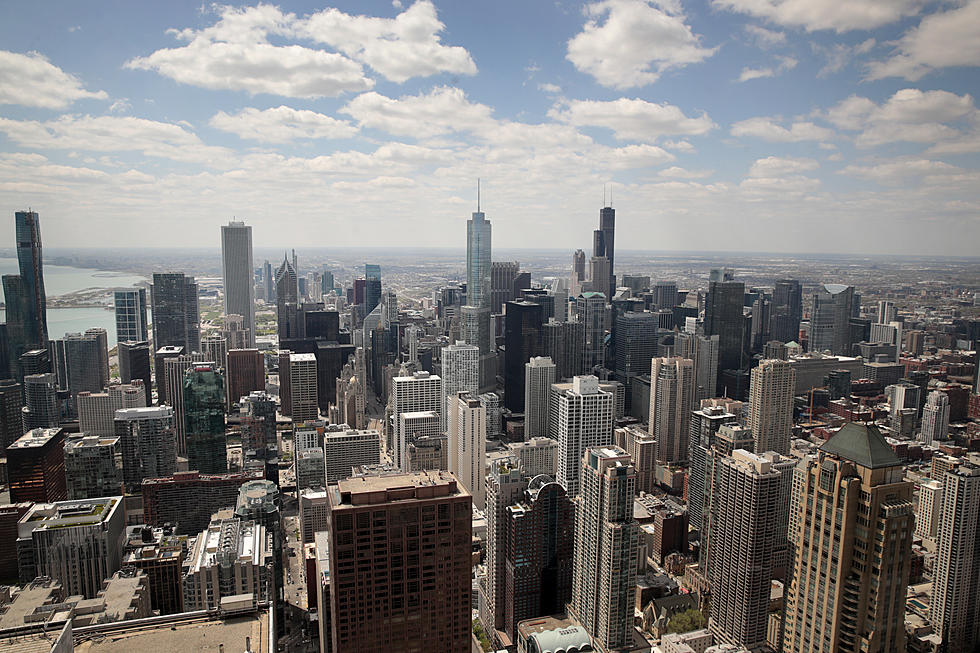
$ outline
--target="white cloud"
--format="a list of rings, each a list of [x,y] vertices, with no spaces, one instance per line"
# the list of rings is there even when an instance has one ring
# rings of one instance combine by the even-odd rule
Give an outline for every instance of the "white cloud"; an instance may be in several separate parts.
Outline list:
[[[906,16],[915,15],[926,0],[716,0],[712,0],[713,6],[765,19],[784,27],[801,28],[811,31],[828,29],[843,32],[859,29],[872,29],[895,22]]]
[[[678,179],[698,179],[708,177],[715,173],[711,170],[691,170],[676,166],[672,166],[658,172],[659,177]]]
[[[925,159],[902,159],[867,166],[857,165],[849,165],[838,171],[841,175],[873,180],[885,184],[904,184],[911,178],[919,178],[934,179],[941,176],[960,175],[965,172],[962,168],[940,161]]]
[[[811,122],[799,121],[792,123],[788,129],[778,124],[777,119],[766,117],[757,117],[734,123],[731,128],[731,135],[738,137],[755,137],[771,142],[788,142],[821,141],[833,138],[835,134],[832,130],[817,125]]]
[[[587,20],[581,32],[568,41],[567,59],[581,72],[591,75],[603,86],[622,89],[647,85],[654,82],[667,70],[701,62],[714,54],[718,48],[706,48],[701,45],[700,39],[685,22],[685,17],[677,2],[649,2],[645,0],[604,0],[587,4],[584,9]]]
[[[749,177],[780,177],[812,170],[818,168],[819,164],[816,160],[809,158],[795,158],[770,156],[755,161],[749,171]]]
[[[428,93],[394,99],[375,92],[364,93],[353,99],[339,111],[353,117],[361,127],[375,128],[394,135],[421,137],[439,136],[453,132],[473,130],[492,121],[491,110],[487,105],[470,102],[459,88],[439,87]]]
[[[980,0],[968,0],[965,4],[949,10],[924,17],[918,26],[909,30],[897,43],[893,56],[886,60],[873,63],[869,66],[869,78],[903,77],[908,80],[917,80],[932,70],[955,66],[980,66]]]
[[[0,104],[10,104],[51,109],[63,109],[75,101],[88,98],[104,100],[109,98],[104,91],[88,91],[83,88],[82,83],[77,77],[64,71],[51,63],[47,58],[36,52],[24,54],[0,50]]]
[[[538,83],[538,89],[546,93],[551,94],[558,94],[562,91],[561,87],[555,84],[549,83]]]
[[[281,143],[299,139],[332,139],[347,138],[357,133],[357,128],[349,123],[323,114],[308,110],[299,110],[285,106],[262,110],[248,107],[233,115],[220,111],[210,119],[209,124],[214,128],[235,134],[242,138],[271,143]]]
[[[780,73],[794,68],[798,63],[797,59],[790,57],[778,57],[780,63],[774,67],[773,66],[757,69],[744,67],[737,81],[742,82],[753,80],[753,79],[773,77]]]
[[[715,128],[715,123],[704,113],[697,117],[688,117],[679,107],[668,104],[657,104],[638,99],[619,98],[613,101],[574,100],[557,104],[548,112],[549,118],[578,127],[589,126],[602,127],[612,129],[617,139],[653,142],[664,136],[703,135]]]
[[[751,40],[760,47],[765,49],[786,44],[787,38],[784,32],[772,30],[756,25],[746,25],[744,29]]]

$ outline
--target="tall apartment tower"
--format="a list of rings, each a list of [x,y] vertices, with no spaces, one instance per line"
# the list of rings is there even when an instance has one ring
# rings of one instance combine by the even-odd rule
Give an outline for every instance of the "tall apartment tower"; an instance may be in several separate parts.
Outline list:
[[[646,312],[625,312],[616,316],[613,335],[614,363],[615,378],[627,386],[627,393],[632,386],[632,380],[635,376],[648,374],[650,361],[657,356],[659,328],[657,315]]]
[[[412,438],[403,428],[401,416],[406,413],[431,412],[441,416],[444,398],[442,378],[427,372],[417,372],[410,376],[393,377],[392,384],[394,427],[395,431],[392,440],[392,458],[396,469],[408,471],[408,446]]]
[[[949,394],[937,391],[931,391],[928,396],[922,414],[921,441],[926,444],[932,444],[937,441],[944,441],[948,439],[950,414]]]
[[[486,574],[481,583],[480,619],[491,640],[500,640],[497,631],[503,631],[505,626],[507,596],[507,547],[509,534],[508,529],[507,508],[518,501],[528,486],[529,478],[522,471],[517,460],[512,457],[493,460],[486,478],[486,515],[487,527]]]
[[[294,422],[312,421],[318,419],[317,368],[315,354],[289,354],[290,396],[290,415]]]
[[[525,364],[525,440],[539,436],[547,436],[549,432],[549,398],[551,385],[556,382],[556,366],[552,359],[547,357],[532,357],[529,362]]]
[[[221,375],[210,364],[199,364],[187,370],[183,380],[184,412],[188,468],[206,474],[220,474],[227,472],[227,462],[224,407],[225,394]]]
[[[559,451],[557,481],[563,485],[571,497],[578,495],[583,455],[588,448],[612,445],[615,408],[615,396],[599,388],[599,379],[594,376],[575,376],[571,383],[553,384],[549,404],[549,436],[558,441]]]
[[[67,333],[62,340],[67,378],[67,388],[74,398],[79,393],[85,391],[99,393],[108,385],[108,355],[106,333],[101,329],[90,329],[84,333]]]
[[[649,431],[658,441],[657,456],[660,463],[673,463],[687,460],[690,432],[690,416],[693,408],[694,382],[694,371],[693,362],[687,358],[654,358],[651,364],[651,378],[649,418]]]
[[[24,352],[34,347],[42,347],[46,345],[48,338],[46,314],[46,297],[43,276],[43,265],[39,218],[38,213],[31,211],[17,211],[15,215],[15,233],[19,273],[19,279],[10,279],[18,275],[5,275],[4,286],[7,305],[7,321],[10,332],[14,360]],[[8,281],[20,291],[8,294]]]
[[[104,437],[80,434],[81,437],[72,437],[65,442],[64,461],[68,496],[69,500],[94,498],[117,495],[122,493],[123,478],[120,457],[119,439],[115,437]]]
[[[816,352],[828,351],[836,355],[851,355],[850,323],[855,296],[854,287],[841,284],[825,284],[818,292],[812,295],[810,306],[810,327],[808,345],[809,351]]]
[[[151,294],[154,350],[158,350],[164,347],[173,346],[182,347],[188,353],[201,351],[200,316],[198,286],[194,278],[180,273],[154,273]]]
[[[330,607],[332,651],[380,651],[397,649],[409,653],[426,653],[430,651],[470,651],[472,623],[471,610],[471,497],[449,472],[431,471],[409,474],[363,476],[343,480],[327,489],[329,503]],[[363,548],[363,539],[379,538],[382,546]],[[423,534],[438,529],[440,534],[431,540]]]
[[[166,406],[129,408],[116,411],[114,420],[115,436],[119,439],[124,481],[129,491],[136,491],[144,479],[170,476],[176,472],[177,440],[173,408]]]
[[[615,294],[616,285],[615,268],[615,209],[608,206],[600,210],[599,228],[594,231],[593,250],[593,257],[605,257],[608,261],[608,275],[607,286],[603,288],[594,288],[594,290],[605,293],[607,298],[612,298]]]
[[[755,442],[755,451],[760,453],[772,451],[785,455],[789,455],[793,421],[793,407],[796,379],[796,370],[789,362],[776,359],[762,360],[751,372],[749,413],[747,426],[751,429]]]
[[[457,396],[459,392],[478,393],[480,381],[479,375],[480,349],[472,343],[457,341],[457,343],[443,347],[441,353],[442,365],[441,369],[443,382],[444,399],[443,408],[441,412],[443,431],[447,428],[449,418],[447,408],[450,399]]]
[[[141,341],[118,341],[117,346],[117,353],[120,378],[123,384],[129,384],[138,379],[142,381],[145,394],[145,406],[152,405],[152,381],[150,361],[150,351],[149,342],[145,339]]]
[[[57,376],[53,373],[25,375],[24,379],[24,389],[25,405],[22,410],[23,420],[23,428],[20,432],[37,428],[50,428],[57,427],[61,420],[61,408],[58,396],[58,387]]]
[[[696,402],[718,396],[717,388],[719,371],[719,357],[720,335],[707,336],[699,334],[682,332],[675,334],[675,356],[691,359],[694,363],[695,373],[695,386],[694,398]]]
[[[944,473],[942,480],[942,508],[940,517],[930,618],[935,632],[942,637],[944,651],[974,651],[980,641],[980,558],[977,551],[980,546],[980,467],[966,463]]]
[[[712,608],[709,627],[717,639],[752,651],[763,650],[766,645],[770,593],[777,540],[777,516],[781,499],[780,486],[781,473],[773,467],[769,457],[738,449],[720,461],[716,478],[717,500],[712,507],[711,566]]]
[[[183,388],[186,372],[198,363],[205,363],[203,354],[194,354],[190,355],[178,354],[177,356],[167,357],[162,360],[163,364],[157,368],[159,375],[162,370],[166,392],[165,397],[160,401],[161,405],[165,403],[173,408],[175,417],[178,448],[178,455],[187,456],[186,441],[185,396]]]
[[[148,340],[147,300],[145,288],[114,290],[114,302],[117,342],[135,342]]]
[[[222,245],[222,264],[224,292],[224,307],[226,315],[241,315],[244,319],[244,327],[248,329],[249,347],[255,347],[254,292],[252,244],[252,228],[241,221],[232,221],[227,225],[221,227]]]
[[[585,347],[585,326],[582,322],[570,321],[559,322],[555,320],[550,320],[541,327],[541,341],[540,352],[542,356],[550,357],[556,365],[556,379],[568,379],[584,373],[582,353]]]
[[[19,438],[24,433],[23,420],[23,413],[22,386],[13,379],[0,379],[0,450],[4,449]],[[4,370],[0,368],[0,374]]]
[[[911,483],[904,480],[904,466],[875,426],[850,422],[822,445],[818,453],[801,461],[794,474],[790,515],[789,538],[793,554],[792,577],[787,585],[783,650],[788,653],[828,653],[845,650],[879,653],[905,650],[904,615],[914,521]]]
[[[574,312],[577,320],[585,325],[585,347],[583,351],[583,366],[586,371],[591,371],[595,367],[601,367],[605,365],[605,349],[606,309],[607,298],[603,292],[585,292],[575,299]]]
[[[719,374],[724,370],[739,370],[748,364],[744,349],[746,321],[743,313],[744,295],[744,284],[739,281],[710,281],[705,307],[704,332],[707,336],[719,335]]]
[[[475,392],[460,392],[448,399],[447,409],[449,413],[448,426],[448,462],[449,470],[472,496],[473,506],[482,511],[485,506],[485,467],[487,427],[486,420],[486,409]]]
[[[802,316],[802,287],[798,280],[785,279],[776,281],[773,294],[772,306],[770,316],[770,335],[772,339],[785,343],[796,342],[799,338],[800,323]]]
[[[636,474],[628,454],[618,446],[587,447],[581,465],[581,495],[576,497],[576,517],[572,593],[568,610],[599,644],[600,650],[608,651],[623,647],[632,642],[634,598],[638,552],[638,526],[633,517],[633,500],[635,492]]]

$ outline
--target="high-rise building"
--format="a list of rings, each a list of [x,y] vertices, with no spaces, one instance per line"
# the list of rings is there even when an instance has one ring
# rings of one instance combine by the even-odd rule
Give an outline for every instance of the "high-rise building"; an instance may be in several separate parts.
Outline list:
[[[754,454],[738,448],[720,461],[715,479],[718,500],[712,505],[711,568],[712,607],[709,628],[718,640],[754,651],[766,649],[770,595],[776,546],[777,516],[780,499],[780,472],[772,466],[771,456]]]
[[[643,493],[652,494],[657,484],[656,474],[657,452],[657,442],[654,437],[637,425],[630,425],[622,428],[616,428],[614,434],[615,444],[626,451],[630,456],[636,471],[636,490],[637,494]]]
[[[918,503],[916,513],[916,523],[915,536],[935,541],[938,534],[939,519],[942,512],[943,480],[931,479],[920,484],[919,489]]]
[[[456,343],[443,347],[441,353],[441,375],[443,382],[444,399],[441,413],[442,421],[442,427],[445,431],[449,421],[447,408],[450,400],[460,392],[477,393],[480,387],[479,368],[480,349],[472,343],[457,341]]]
[[[613,429],[615,410],[615,396],[599,388],[597,376],[575,376],[571,383],[553,384],[549,404],[549,436],[557,440],[559,449],[557,481],[563,485],[572,498],[579,493],[582,457],[587,448],[611,445],[613,441]]]
[[[130,408],[116,410],[114,417],[114,434],[119,440],[119,445],[122,461],[123,479],[129,491],[137,491],[144,479],[170,476],[176,472],[177,442],[173,408],[166,406]]]
[[[18,439],[24,433],[23,414],[22,385],[13,379],[0,379],[0,450],[4,449]]]
[[[223,336],[215,334],[202,337],[202,351],[205,361],[213,363],[217,368],[224,369],[226,365],[227,349],[227,343]]]
[[[773,294],[772,306],[770,316],[770,330],[771,338],[784,343],[795,342],[799,339],[800,323],[802,316],[802,290],[800,282],[796,280],[785,279],[776,281]]]
[[[581,322],[571,321],[560,322],[552,320],[542,325],[540,354],[551,358],[556,366],[556,379],[568,379],[584,373],[584,362],[582,353],[585,347],[585,324]]]
[[[43,266],[39,219],[38,213],[30,211],[17,211],[15,215],[15,233],[19,275],[4,275],[3,282],[5,300],[7,332],[9,340],[10,354],[8,363],[14,365],[22,353],[31,349],[46,346],[48,339],[46,312],[46,297],[43,276]]]
[[[447,410],[449,414],[447,434],[448,440],[448,469],[471,495],[474,507],[482,511],[485,506],[485,490],[484,486],[486,445],[486,410],[475,392],[459,392],[447,400]]]
[[[249,333],[249,347],[254,347],[255,326],[254,317],[254,293],[252,245],[252,228],[241,221],[232,221],[227,225],[221,227],[222,245],[222,263],[225,315],[235,314],[244,317],[244,327]]]
[[[376,465],[380,463],[381,437],[377,430],[356,430],[342,426],[329,426],[324,433],[323,444],[326,483],[334,483],[352,475],[352,468],[357,468],[363,465]]]
[[[841,284],[825,284],[818,292],[812,295],[810,306],[810,326],[808,338],[808,351],[817,352],[829,351],[837,355],[851,355],[850,321],[853,311],[855,296],[854,287]]]
[[[382,287],[381,278],[381,269],[379,264],[365,264],[365,296],[364,300],[365,306],[365,315],[369,314],[380,304]]]
[[[530,477],[521,470],[517,460],[511,457],[493,460],[486,478],[486,513],[487,528],[486,573],[480,585],[480,619],[491,640],[499,641],[506,622],[506,605],[509,594],[506,585],[508,532],[507,508],[518,501],[528,485]]]
[[[148,340],[147,302],[146,288],[133,288],[114,291],[114,301],[116,328],[116,342],[144,341]]]
[[[931,391],[928,396],[922,413],[921,440],[924,444],[931,444],[949,439],[950,404],[948,394],[937,391]]]
[[[528,439],[540,436],[547,436],[549,432],[549,399],[551,385],[557,381],[556,374],[556,366],[550,357],[532,357],[525,365],[525,423],[524,438]]]
[[[525,365],[531,357],[539,355],[542,326],[542,306],[525,300],[505,303],[505,332],[504,336],[506,352],[504,359],[504,401],[506,408],[515,413],[523,413],[525,394]]]
[[[61,408],[58,396],[58,387],[57,378],[54,373],[28,375],[24,377],[24,389],[25,405],[22,412],[23,416],[23,427],[20,432],[38,428],[50,428],[57,427],[61,420]]]
[[[221,331],[221,335],[225,339],[227,351],[238,349],[248,349],[250,341],[254,341],[254,334],[245,327],[245,321],[243,316],[235,314],[225,315],[224,325]]]
[[[653,296],[650,308],[653,310],[672,309],[677,305],[678,293],[677,283],[672,281],[657,281],[651,290]]]
[[[789,653],[827,653],[844,650],[880,652],[905,650],[904,617],[914,521],[911,483],[904,480],[904,466],[875,426],[849,422],[821,446],[819,453],[801,461],[794,476],[788,533],[793,553],[792,576],[786,592],[783,650]]]
[[[144,397],[146,406],[152,405],[152,390],[150,356],[149,342],[144,339],[143,341],[118,341],[117,346],[117,354],[120,380],[125,384],[129,384],[136,380],[141,380],[144,388]]]
[[[755,443],[755,451],[761,453],[772,451],[785,455],[789,455],[793,423],[793,411],[796,377],[796,370],[786,361],[771,359],[762,361],[751,373],[749,410],[747,426],[752,430]]]
[[[696,401],[717,397],[717,388],[719,373],[719,358],[720,336],[716,335],[710,336],[684,332],[675,334],[675,355],[684,358],[689,358],[694,362],[696,387],[694,397]]]
[[[26,501],[41,503],[65,500],[67,496],[64,456],[64,448],[65,434],[59,426],[54,428],[36,428],[26,433],[6,448],[8,482],[11,502],[16,503]]]
[[[392,411],[394,419],[394,436],[392,440],[392,454],[394,466],[398,469],[404,471],[408,470],[408,446],[412,440],[412,434],[406,432],[402,415],[408,413],[432,412],[441,417],[444,402],[443,383],[441,377],[424,372],[416,372],[411,376],[397,376],[392,379],[392,394],[393,398]]]
[[[595,367],[603,367],[605,363],[606,300],[605,294],[601,292],[584,292],[575,299],[574,311],[577,321],[584,323],[585,337],[585,345],[582,365],[587,372],[591,372]]]
[[[608,206],[600,210],[599,228],[594,231],[593,250],[593,257],[605,257],[608,261],[608,278],[604,287],[593,287],[597,291],[606,294],[606,298],[612,298],[615,294],[616,285],[615,268],[615,209]]]
[[[636,376],[648,374],[650,361],[657,356],[659,328],[657,316],[652,313],[625,312],[616,316],[613,334],[614,368],[616,378],[626,386],[628,395],[632,385],[632,379]]]
[[[586,264],[585,251],[578,249],[573,253],[572,266],[572,275],[571,279],[573,288],[580,290],[582,282],[584,282],[586,278]]]
[[[317,362],[314,354],[294,354],[289,354],[289,379],[290,415],[294,422],[312,421],[317,419],[319,415],[318,403],[317,372]]]
[[[123,482],[119,437],[102,437],[83,433],[66,440],[64,447],[64,462],[66,477],[68,500],[96,498],[121,494]]]
[[[607,291],[605,290],[614,282],[611,280],[612,274],[609,259],[604,256],[599,257],[593,256],[589,262],[589,275],[590,279],[588,286],[591,291],[601,293],[605,296]]]
[[[122,561],[123,567],[134,567],[143,571],[148,576],[151,608],[163,615],[185,612],[181,582],[188,541],[188,536],[178,536],[169,531],[144,525],[127,527],[126,546]]]
[[[633,622],[639,537],[639,528],[633,516],[633,505],[636,477],[629,455],[618,446],[585,448],[581,468],[581,495],[575,497],[576,515],[572,594],[568,610],[590,634],[602,651],[612,651],[632,643]]]
[[[145,479],[141,486],[146,523],[155,526],[172,525],[177,534],[192,535],[206,529],[214,512],[235,505],[241,487],[246,483],[261,479],[261,473],[240,473],[204,475],[196,471],[177,472],[167,477]]]
[[[491,308],[491,253],[492,225],[480,209],[478,200],[477,211],[473,213],[471,219],[467,221],[467,305]]]
[[[744,286],[743,282],[727,281],[709,282],[709,289],[705,305],[704,332],[706,336],[719,335],[719,376],[723,370],[740,370],[747,366],[748,360],[745,350],[745,337],[746,321],[743,310],[744,298]]]
[[[526,440],[506,444],[511,456],[517,459],[522,473],[529,479],[539,475],[545,475],[554,478],[557,472],[558,442],[550,437],[544,436],[540,437],[532,437]]]
[[[178,455],[187,456],[185,405],[184,383],[186,372],[197,364],[206,362],[203,354],[181,354],[174,357],[167,357],[163,359],[163,370],[166,393],[166,405],[173,407],[177,435]]]
[[[302,422],[294,422],[293,431],[293,462],[297,491],[313,488],[321,488],[325,486],[324,474],[326,468],[323,442],[324,438],[325,422],[321,420],[313,420]]]
[[[491,263],[490,306],[492,313],[497,314],[501,313],[505,302],[515,300],[514,283],[520,268],[519,262],[499,262],[495,261]]]
[[[298,282],[296,269],[284,254],[283,262],[277,270],[275,276],[277,316],[277,332],[280,339],[299,337],[296,315],[296,310],[298,306]]]
[[[75,399],[80,392],[86,391],[100,393],[108,383],[108,353],[104,329],[91,329],[85,333],[67,333],[62,340],[67,378],[67,388]]]
[[[933,592],[930,615],[934,632],[942,638],[941,651],[975,651],[980,640],[980,559],[977,552],[980,545],[980,467],[966,462],[946,472],[942,478],[942,507],[939,521],[937,546],[933,577]]]
[[[199,352],[201,348],[200,317],[198,286],[194,278],[180,273],[154,273],[151,294],[154,350],[170,346],[183,347],[186,353]]]
[[[265,368],[263,355],[258,349],[238,349],[227,352],[225,371],[225,377],[227,386],[226,407],[230,412],[233,405],[237,404],[241,398],[248,396],[253,392],[265,391]]]
[[[425,653],[429,651],[469,651],[471,639],[471,497],[449,472],[427,472],[410,474],[363,476],[344,480],[328,489],[330,517],[330,615],[332,651],[382,651],[396,648],[407,653]],[[382,546],[363,548],[362,540],[376,537]],[[439,536],[423,543],[424,533],[440,529]]]
[[[206,474],[219,474],[227,471],[224,405],[225,394],[221,375],[210,364],[199,364],[188,369],[183,378],[184,413],[186,446],[188,468]]]
[[[654,358],[651,365],[651,375],[649,432],[655,437],[658,443],[658,460],[663,463],[674,463],[687,459],[690,433],[690,415],[693,408],[694,380],[693,362],[689,359],[675,358]]]
[[[239,409],[241,415],[242,435],[242,445],[245,450],[266,450],[278,448],[276,425],[276,406],[275,399],[263,391],[255,391],[241,398]]]

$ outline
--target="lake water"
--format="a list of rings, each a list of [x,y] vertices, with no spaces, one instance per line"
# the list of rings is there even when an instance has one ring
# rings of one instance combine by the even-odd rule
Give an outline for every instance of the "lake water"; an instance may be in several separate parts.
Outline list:
[[[68,293],[91,288],[103,288],[108,289],[130,287],[146,281],[146,277],[134,274],[102,271],[44,264],[45,291],[48,298]],[[106,328],[110,348],[116,345],[115,315],[111,307],[111,301],[107,301],[108,310],[101,308],[47,308],[47,317],[49,337],[53,339],[61,338],[67,333],[82,332],[89,328]],[[0,258],[0,274],[18,274],[19,270],[16,258]],[[4,310],[0,309],[0,321],[5,320]]]

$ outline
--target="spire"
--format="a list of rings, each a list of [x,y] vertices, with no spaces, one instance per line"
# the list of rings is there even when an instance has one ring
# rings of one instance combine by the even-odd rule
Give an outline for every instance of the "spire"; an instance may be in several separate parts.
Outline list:
[[[478,194],[477,198],[478,202],[477,210],[478,214],[481,210],[480,205],[480,178],[478,178]]]

